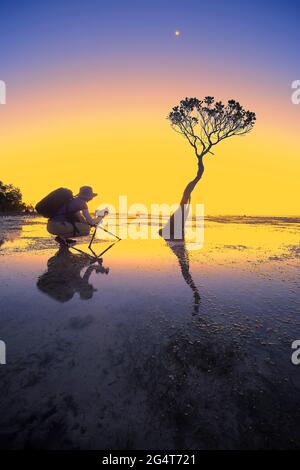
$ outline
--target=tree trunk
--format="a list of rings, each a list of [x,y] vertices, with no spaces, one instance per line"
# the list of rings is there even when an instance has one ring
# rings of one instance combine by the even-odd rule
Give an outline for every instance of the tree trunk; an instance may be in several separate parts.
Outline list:
[[[163,236],[163,232],[169,232],[168,234],[170,239],[184,240],[184,229],[186,220],[189,210],[189,206],[192,192],[197,184],[200,180],[203,174],[204,170],[203,159],[203,155],[198,158],[198,169],[196,177],[188,183],[184,190],[178,209],[172,214],[168,222],[163,228],[159,230],[159,234]],[[178,216],[178,219],[181,220],[181,227],[177,227],[177,230],[175,230],[175,224],[176,216]],[[178,237],[178,231],[182,235]],[[166,229],[169,228],[169,230]]]

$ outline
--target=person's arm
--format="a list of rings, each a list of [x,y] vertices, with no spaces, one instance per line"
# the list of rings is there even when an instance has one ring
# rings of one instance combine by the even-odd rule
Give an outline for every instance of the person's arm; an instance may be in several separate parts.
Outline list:
[[[91,266],[88,267],[85,272],[83,276],[82,275],[82,280],[86,282],[87,284],[89,281],[89,279],[91,274],[95,269],[96,271],[96,266],[91,265]]]
[[[100,221],[102,218],[100,217],[92,218],[88,210],[89,209],[84,209],[83,208],[82,213],[86,221],[89,225],[97,225]]]

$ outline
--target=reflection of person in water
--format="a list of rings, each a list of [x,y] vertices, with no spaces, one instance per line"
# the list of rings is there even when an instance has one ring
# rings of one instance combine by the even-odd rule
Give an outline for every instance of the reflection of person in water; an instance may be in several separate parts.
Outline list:
[[[56,254],[48,260],[47,266],[48,270],[38,278],[37,285],[38,289],[52,298],[60,302],[66,302],[72,299],[75,293],[79,293],[81,299],[85,300],[91,298],[96,290],[89,281],[92,272],[108,274],[109,269],[104,267],[101,262],[91,264],[90,257],[84,254],[76,255],[61,247]],[[82,270],[86,267],[87,268],[82,276]]]

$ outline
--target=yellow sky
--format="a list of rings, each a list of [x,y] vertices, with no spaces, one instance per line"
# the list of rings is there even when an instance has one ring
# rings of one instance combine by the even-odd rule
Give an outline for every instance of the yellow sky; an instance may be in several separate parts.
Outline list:
[[[184,97],[183,87],[167,89],[167,84],[157,93],[152,90],[147,94],[147,87],[127,82],[120,93],[108,93],[101,86],[101,94],[96,84],[79,96],[75,87],[62,83],[53,92],[46,87],[32,90],[29,96],[21,93],[0,109],[1,169],[1,179],[19,186],[22,190],[25,201],[35,203],[48,192],[59,186],[70,187],[75,193],[80,185],[91,185],[99,195],[92,208],[104,201],[117,205],[118,195],[127,195],[129,203],[177,203],[185,185],[195,175],[196,163],[192,150],[183,138],[170,129],[166,116],[171,107]],[[300,111],[288,101],[276,104],[275,96],[262,97],[260,91],[248,93],[238,90],[235,97],[244,105],[257,113],[257,125],[252,133],[242,138],[235,137],[215,146],[215,156],[206,156],[204,177],[193,193],[192,202],[205,203],[205,214],[235,214],[298,215],[300,155],[300,145],[297,132],[297,121]],[[225,89],[216,97],[226,99],[230,90]],[[187,95],[195,94],[196,89],[187,87]]]

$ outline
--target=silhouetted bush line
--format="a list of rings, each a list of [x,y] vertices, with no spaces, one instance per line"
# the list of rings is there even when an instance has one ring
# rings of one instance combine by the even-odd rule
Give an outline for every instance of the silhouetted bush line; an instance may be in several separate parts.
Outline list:
[[[34,207],[30,204],[26,204],[22,199],[22,194],[20,189],[11,184],[6,184],[0,181],[0,215],[13,215],[30,214],[34,212]]]

